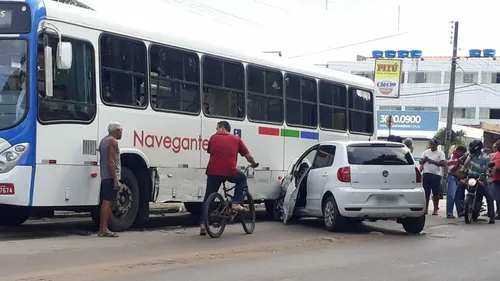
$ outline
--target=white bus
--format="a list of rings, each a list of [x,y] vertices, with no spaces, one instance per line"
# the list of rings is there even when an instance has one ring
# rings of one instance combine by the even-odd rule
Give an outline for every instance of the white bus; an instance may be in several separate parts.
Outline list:
[[[264,202],[269,209],[279,193],[279,177],[283,176],[290,163],[306,149],[318,141],[346,139],[376,139],[375,103],[372,80],[342,72],[322,68],[297,66],[285,60],[274,60],[228,47],[170,34],[164,22],[154,22],[146,16],[132,23],[118,13],[110,14],[81,5],[75,6],[49,0],[0,1],[0,12],[9,16],[0,18],[0,98],[0,225],[20,225],[34,212],[41,210],[93,211],[98,206],[100,185],[97,147],[99,140],[107,134],[107,124],[113,120],[124,124],[123,138],[120,142],[123,171],[123,187],[119,194],[110,225],[113,230],[121,231],[148,219],[150,202],[183,202],[189,212],[199,213],[205,189],[205,170],[209,157],[205,150],[219,120],[229,120],[234,132],[242,138],[260,165],[249,177],[250,190],[256,202]],[[247,164],[241,159],[240,166]]]

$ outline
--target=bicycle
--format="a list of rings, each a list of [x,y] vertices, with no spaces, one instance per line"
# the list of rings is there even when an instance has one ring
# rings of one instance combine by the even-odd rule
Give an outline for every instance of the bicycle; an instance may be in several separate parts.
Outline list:
[[[206,201],[204,209],[204,223],[206,231],[211,238],[219,238],[223,233],[228,222],[232,225],[238,216],[240,217],[243,229],[246,234],[252,234],[255,228],[256,216],[254,201],[248,189],[248,185],[244,187],[243,198],[243,202],[248,204],[248,210],[244,211],[236,211],[232,209],[232,201],[235,197],[228,193],[235,188],[235,185],[230,188],[226,188],[226,182],[223,182],[223,190],[224,196],[217,192],[210,194]],[[219,231],[212,231],[211,226],[219,227]],[[246,175],[251,166],[252,165],[248,165],[244,172]],[[246,225],[247,220],[250,224],[250,227]],[[249,219],[244,217],[249,214]],[[215,202],[217,198],[220,202]],[[215,207],[214,211],[210,210]],[[211,222],[211,218],[215,220]]]

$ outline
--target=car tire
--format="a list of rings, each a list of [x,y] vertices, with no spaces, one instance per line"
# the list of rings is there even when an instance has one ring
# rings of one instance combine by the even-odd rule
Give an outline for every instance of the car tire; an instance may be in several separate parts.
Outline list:
[[[421,215],[423,216],[417,217],[406,218],[402,220],[402,224],[404,229],[407,233],[414,234],[418,234],[424,229],[426,220],[426,215]]]
[[[270,202],[272,202],[272,209],[266,211],[269,213],[273,220],[278,221],[283,221],[283,198],[281,197],[277,199]],[[267,206],[266,204],[266,208],[267,210]]]
[[[322,207],[323,211],[323,220],[325,229],[330,232],[336,231],[340,229],[345,226],[345,218],[341,216],[335,199],[333,196],[329,196],[324,202]]]

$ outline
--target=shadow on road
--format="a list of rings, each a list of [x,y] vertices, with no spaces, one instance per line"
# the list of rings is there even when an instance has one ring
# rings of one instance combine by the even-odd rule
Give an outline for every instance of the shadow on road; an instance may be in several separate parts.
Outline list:
[[[89,236],[96,232],[97,228],[89,217],[80,217],[72,218],[68,217],[60,219],[49,219],[31,220],[21,226],[13,227],[0,227],[0,241],[35,239],[51,238],[77,235],[82,236]],[[166,213],[153,215],[144,227],[140,228],[133,228],[129,231],[148,231],[171,230],[198,226],[199,220],[199,216],[188,213]],[[364,223],[348,225],[341,233],[356,234],[362,235],[371,234],[398,236],[409,236],[397,222],[362,222]],[[302,219],[291,221],[289,224],[293,226],[311,228],[320,230],[323,229],[323,222],[319,219]],[[257,222],[272,221],[272,220],[265,211],[257,211]],[[282,222],[273,222],[277,224],[282,224]]]
[[[414,236],[416,235],[406,233],[400,224],[398,224],[395,222],[389,222],[383,221],[379,223],[375,222],[363,222],[359,224],[354,223],[348,224],[338,233],[355,234],[363,235],[371,233],[384,235],[397,236]],[[322,219],[301,219],[291,222],[291,224],[314,228],[324,228]],[[390,226],[387,224],[394,224],[388,228],[379,224],[383,224],[386,226]],[[399,227],[401,229],[396,229]]]
[[[60,219],[47,219],[31,220],[23,225],[14,227],[0,227],[0,241],[51,238],[68,236],[73,235],[88,236],[97,231],[97,227],[89,217],[79,217],[75,218],[68,217]],[[160,214],[152,216],[144,227],[138,228],[133,228],[129,231],[154,231],[168,229],[168,230],[180,228],[194,227],[199,225],[199,215],[193,215],[189,213],[179,213],[173,214]],[[257,211],[257,221],[269,221],[270,219],[265,211]]]

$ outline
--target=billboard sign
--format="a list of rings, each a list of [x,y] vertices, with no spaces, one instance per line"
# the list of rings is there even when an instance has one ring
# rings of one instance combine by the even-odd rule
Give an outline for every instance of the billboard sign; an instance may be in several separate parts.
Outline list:
[[[375,88],[375,93],[376,97],[394,98],[398,98],[400,94],[402,69],[402,59],[376,59],[375,62],[374,78]]]
[[[403,131],[437,131],[439,126],[439,111],[377,111],[378,122],[378,129],[383,130],[388,130],[387,121],[389,115],[392,116],[392,130]]]

